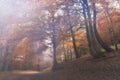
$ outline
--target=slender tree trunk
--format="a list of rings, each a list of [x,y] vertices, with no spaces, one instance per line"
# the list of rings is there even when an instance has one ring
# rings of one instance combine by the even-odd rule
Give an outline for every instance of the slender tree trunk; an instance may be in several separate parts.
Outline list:
[[[93,28],[91,15],[89,5],[88,6],[88,2],[87,0],[86,5],[87,13],[89,26],[90,33],[91,35],[91,39],[92,45],[94,49],[94,51],[99,52],[100,51],[97,45],[94,32]]]
[[[69,49],[67,45],[66,50],[67,55],[66,56],[67,60],[69,60]]]
[[[70,47],[70,58],[72,61],[72,52]]]
[[[70,28],[72,40],[73,45],[76,57],[77,58],[81,57],[80,56],[77,49],[75,37],[74,33],[72,29],[72,26],[70,26]]]
[[[53,41],[52,39],[53,47],[53,67],[52,68],[54,72],[57,68],[57,66],[56,68],[57,64],[56,53],[57,44],[56,43],[56,36],[55,27],[54,18],[53,16],[52,24],[51,28],[52,26],[52,34],[53,38],[52,36]]]
[[[72,23],[70,20],[69,10],[67,10],[67,14],[69,21],[70,30],[72,39],[73,46],[75,54],[75,57],[78,58],[80,57],[80,54],[79,54],[77,49],[75,37],[74,32],[72,28],[73,27],[71,23]]]
[[[97,44],[96,39],[94,32],[92,21],[92,19],[89,6],[88,4],[88,0],[82,0],[82,2],[81,2],[83,7],[83,11],[84,19],[88,21],[86,22],[85,20],[86,29],[87,33],[87,36],[88,40],[91,53],[92,56],[96,58],[98,57],[102,57],[105,55],[101,54],[101,52]],[[88,20],[87,19],[88,17]]]
[[[37,70],[38,71],[40,71],[40,59],[38,55],[37,59],[38,58]]]
[[[96,7],[94,1],[93,4],[93,8],[94,12],[93,10],[94,15],[93,13],[94,17],[94,20],[93,18],[94,22],[93,20],[94,24],[93,26],[95,35],[98,42],[102,47],[104,49],[108,52],[110,52],[114,50],[112,49],[104,42],[103,41],[100,37],[97,31],[96,24],[96,15],[97,15],[96,11]]]
[[[65,63],[67,60],[67,58],[65,48],[65,44],[63,39],[63,49],[64,57]]]
[[[0,57],[2,60],[3,54],[2,56],[3,52],[3,47],[1,45],[0,50]],[[2,69],[2,63],[0,63],[0,72]]]
[[[53,54],[54,56],[53,61],[53,65],[56,65],[57,64],[56,55],[56,46],[55,33],[55,29],[54,28],[56,27],[53,27]]]
[[[89,49],[90,49],[90,52],[93,56],[92,52],[93,54],[91,41],[90,39],[90,35],[89,26],[87,22],[86,9],[85,5],[81,2],[82,3],[83,11],[83,15],[85,20],[84,23],[85,21],[86,31],[87,37]]]
[[[2,65],[2,71],[7,71],[8,67],[8,54],[9,56],[8,50],[9,50],[7,45],[5,52]]]
[[[91,55],[94,57],[99,51],[99,49],[96,43],[95,37],[92,25],[92,20],[89,7],[88,5],[88,1],[87,0],[83,0],[83,5],[85,10],[84,10],[86,14],[85,13],[86,18],[88,18],[87,23],[86,21],[87,25],[90,25],[88,26],[87,27],[88,34],[89,38],[90,44]],[[86,16],[86,15],[87,15],[88,16]]]

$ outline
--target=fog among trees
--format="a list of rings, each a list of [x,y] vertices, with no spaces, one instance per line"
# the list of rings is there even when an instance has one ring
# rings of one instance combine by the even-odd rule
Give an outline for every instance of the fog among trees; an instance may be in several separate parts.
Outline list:
[[[59,70],[60,67],[66,63],[70,62],[84,58],[89,57],[93,59],[99,59],[104,58],[109,56],[109,54],[116,52],[120,50],[120,22],[119,24],[120,18],[120,1],[118,0],[0,0],[0,70],[1,72],[8,71],[13,71],[18,70],[23,71],[25,70],[42,71],[49,68],[53,71]]]

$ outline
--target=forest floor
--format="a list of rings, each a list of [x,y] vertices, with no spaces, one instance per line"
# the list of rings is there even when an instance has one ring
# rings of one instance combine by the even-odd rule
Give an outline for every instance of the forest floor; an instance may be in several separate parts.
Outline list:
[[[53,72],[53,71],[42,72],[28,71],[23,72],[25,71],[18,72],[20,71],[13,72],[9,73],[11,72],[6,72],[0,73],[0,80],[120,80],[120,51],[116,52],[114,52],[108,55],[108,57],[104,58],[97,59],[93,59],[89,57],[85,58],[81,58],[76,60],[70,61],[69,62],[60,64],[59,68],[58,70]]]

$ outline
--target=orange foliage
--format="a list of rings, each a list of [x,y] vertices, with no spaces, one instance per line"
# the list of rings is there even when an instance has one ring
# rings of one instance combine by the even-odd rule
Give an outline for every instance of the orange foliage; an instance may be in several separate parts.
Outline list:
[[[30,51],[31,53],[31,48],[29,39],[25,38],[17,45],[16,49],[15,47],[14,56],[12,61],[14,66],[14,67],[18,69],[22,69],[26,67],[27,64],[29,67],[29,61],[31,60],[30,57],[31,59]]]
[[[106,43],[110,44],[111,42],[112,37],[113,38],[111,35],[112,35],[110,30],[111,26],[110,28],[111,24],[109,21],[109,18],[105,16],[103,16],[103,18],[99,20],[98,21],[98,31],[101,37]],[[119,38],[120,30],[120,22],[119,24],[120,18],[120,12],[118,9],[118,11],[110,13],[110,15],[112,19],[113,25],[113,29],[115,33],[117,40],[119,40],[120,42],[120,36]]]
[[[88,50],[88,44],[86,34],[87,33],[83,30],[85,29],[79,29],[79,30],[75,32],[76,45],[78,49],[78,51],[82,54],[86,53],[85,52],[81,52],[84,48],[87,52]],[[72,40],[70,40],[66,42],[66,45],[72,48],[73,51],[73,45]]]

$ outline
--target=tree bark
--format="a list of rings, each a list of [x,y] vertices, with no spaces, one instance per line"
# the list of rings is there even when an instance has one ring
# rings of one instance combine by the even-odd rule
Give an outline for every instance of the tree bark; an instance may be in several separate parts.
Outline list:
[[[94,1],[93,3],[93,8],[94,12],[93,10],[94,15],[93,13],[94,17],[94,20],[93,18],[94,21],[93,20],[94,23],[93,27],[96,38],[98,42],[102,47],[104,49],[108,52],[110,52],[114,50],[111,48],[104,42],[103,41],[100,37],[97,30],[96,23],[96,15],[97,15],[96,11],[96,7]]]
[[[85,11],[84,9],[85,13],[84,11],[85,15],[84,13],[85,18],[88,18],[88,20],[86,19],[84,19],[88,21],[86,21],[87,25],[86,28],[87,26],[88,37],[89,35],[88,39],[89,38],[90,49],[91,51],[91,55],[94,56],[99,52],[99,49],[96,43],[95,37],[92,25],[92,20],[89,7],[88,5],[88,1],[87,0],[83,0],[83,4]]]
[[[86,29],[87,36],[90,49],[91,53],[92,56],[96,58],[98,57],[102,57],[105,55],[101,54],[101,50],[99,48],[97,44],[95,35],[93,27],[92,19],[89,6],[88,4],[88,0],[82,0],[82,3],[81,1],[83,8],[83,13],[85,21]],[[88,17],[88,21],[87,19]],[[94,19],[94,18],[93,17],[93,19]],[[96,24],[95,23],[95,25],[96,25]]]
[[[67,60],[67,58],[65,48],[65,44],[63,39],[63,47],[64,59],[65,63]]]
[[[52,34],[53,38],[52,36],[53,41],[52,39],[53,47],[53,67],[52,68],[54,72],[56,69],[57,62],[56,55],[56,50],[57,46],[56,41],[56,35],[55,28],[54,17],[51,18],[53,18],[52,21],[52,27],[51,25],[52,29]]]
[[[80,56],[77,49],[75,37],[74,33],[72,29],[72,26],[70,26],[70,28],[72,40],[73,45],[76,57],[77,58],[81,57]]]
[[[90,51],[91,55],[93,55],[92,44],[91,45],[90,35],[89,26],[87,20],[86,11],[85,7],[86,8],[84,4],[85,3],[80,2],[82,3],[83,10],[83,14],[85,21],[84,20],[86,28],[86,32],[87,36],[88,44]]]
[[[8,67],[8,55],[9,55],[8,51],[9,49],[7,45],[5,52],[2,65],[2,70],[0,71],[7,71]]]
[[[73,27],[71,23],[72,23],[70,20],[69,10],[68,10],[67,11],[67,16],[69,20],[68,19],[69,23],[70,29],[72,40],[74,50],[75,54],[75,57],[78,58],[80,57],[80,54],[79,54],[77,49],[75,37],[73,29],[72,30]],[[68,7],[67,5],[67,10],[68,8]]]

